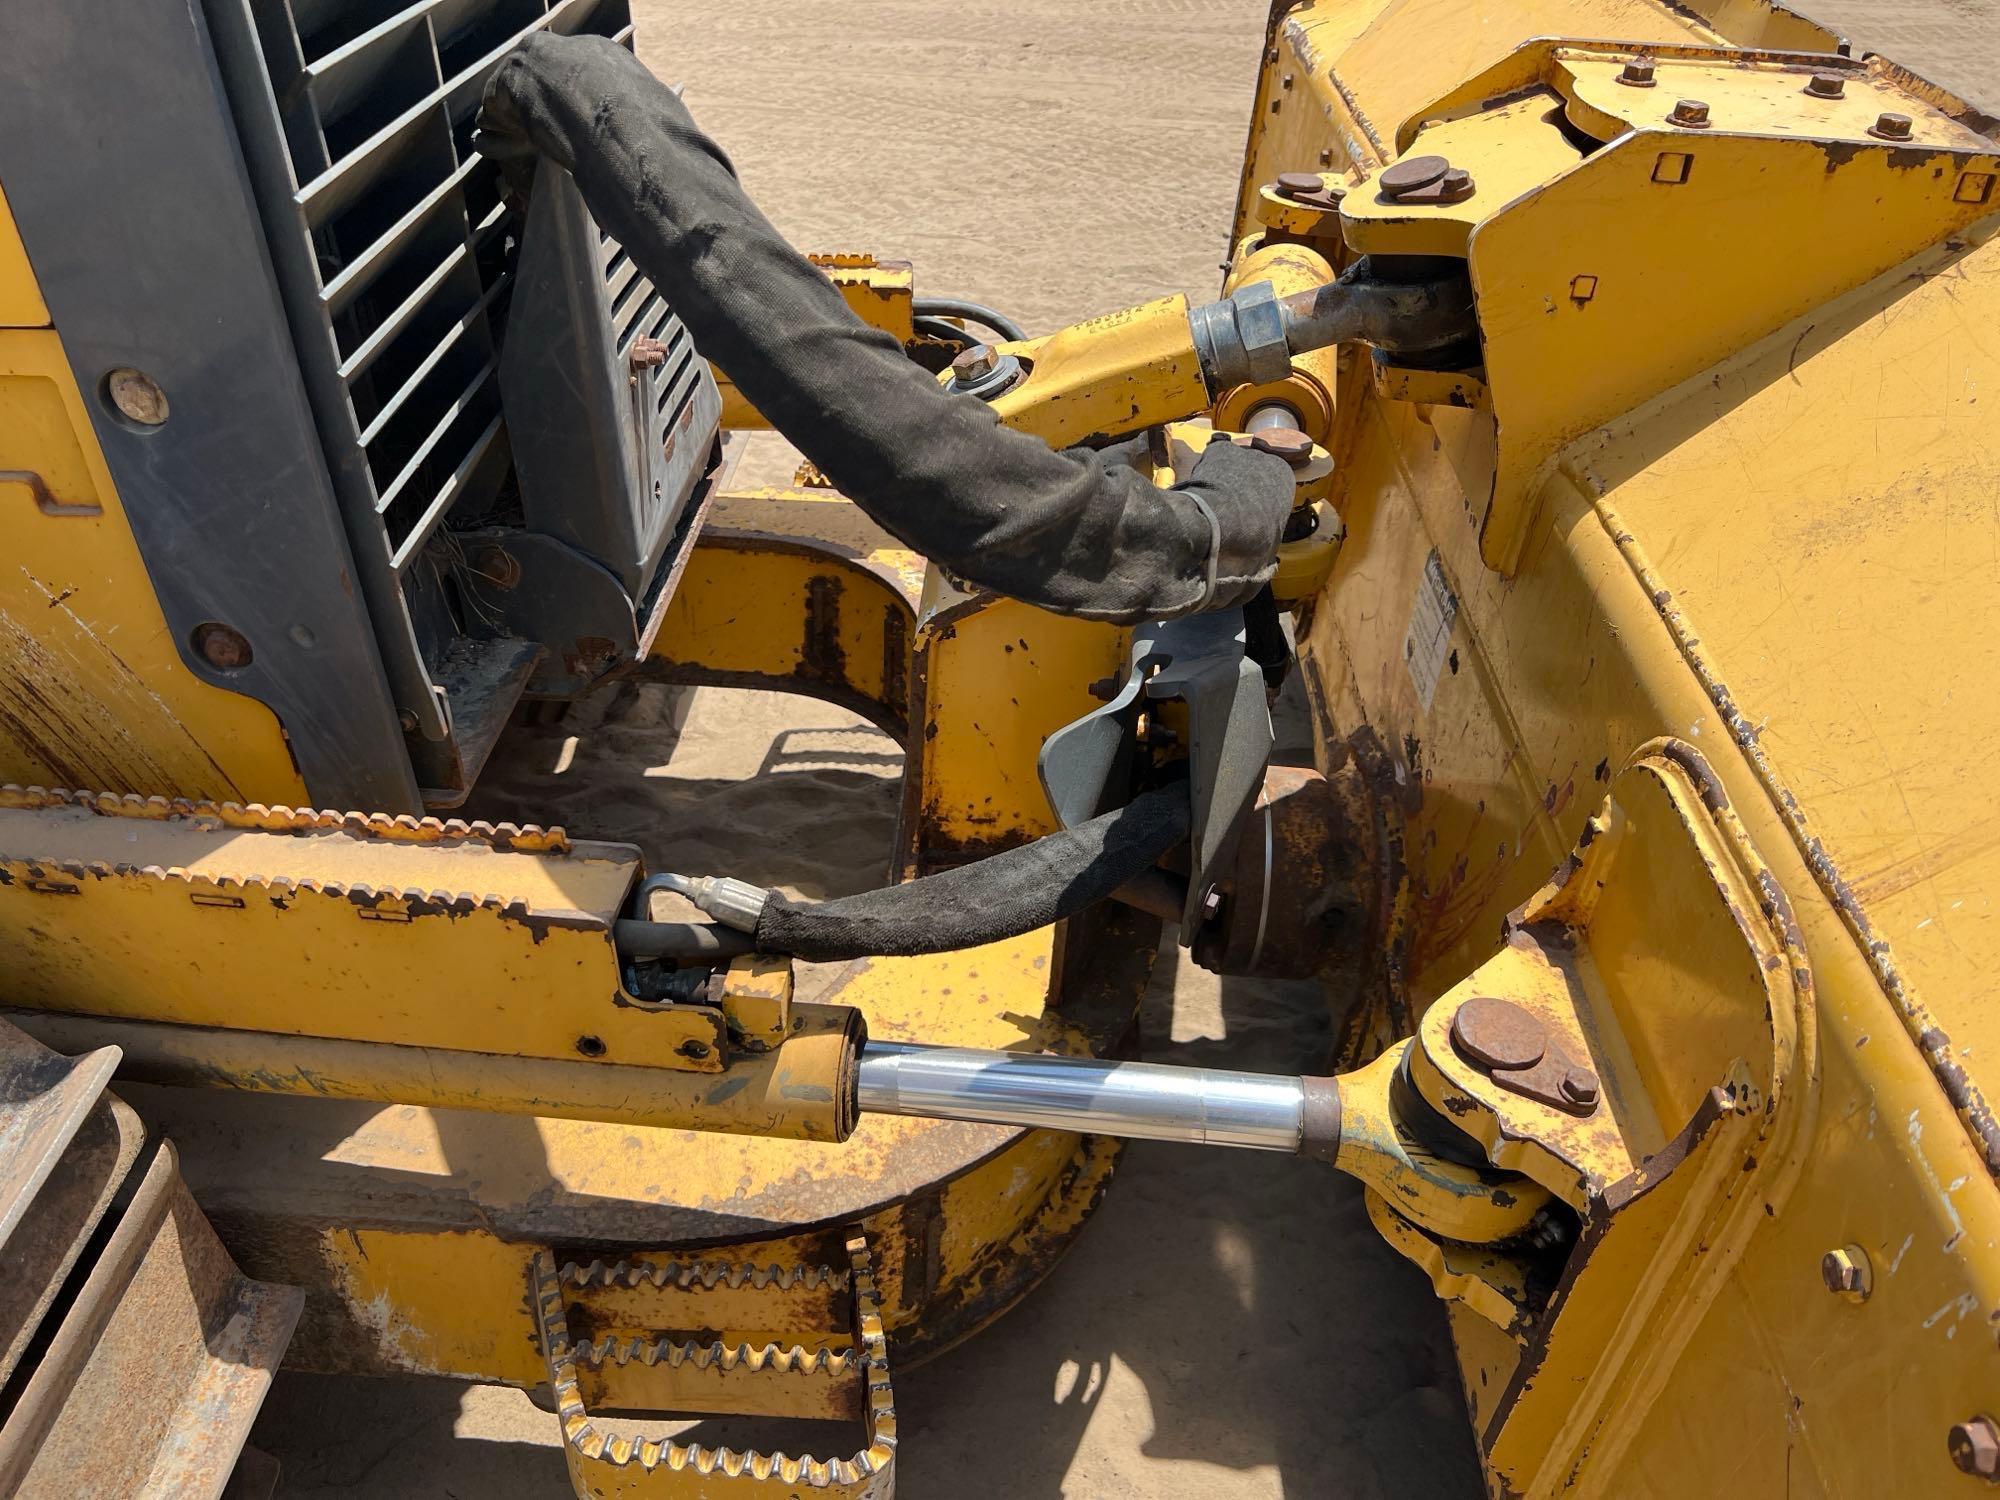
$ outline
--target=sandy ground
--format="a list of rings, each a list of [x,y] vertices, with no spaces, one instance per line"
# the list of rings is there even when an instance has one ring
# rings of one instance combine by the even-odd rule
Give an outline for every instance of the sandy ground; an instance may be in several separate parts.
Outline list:
[[[731,151],[747,183],[782,229],[807,249],[865,249],[916,261],[921,291],[986,299],[1038,331],[1174,289],[1205,293],[1216,285],[1266,0],[864,0],[805,0],[757,11],[713,0],[640,1],[641,52]],[[1333,1176],[1253,1155],[1142,1144],[1131,1150],[1101,1211],[1047,1283],[989,1333],[927,1366],[897,1374],[903,1495],[1008,1500],[1048,1497],[1475,1497],[1481,1489],[1440,1312],[1421,1280],[1369,1230],[1356,1192]],[[901,761],[895,743],[841,711],[802,700],[703,690],[679,705],[667,690],[641,687],[584,707],[558,727],[518,731],[489,772],[480,812],[561,821],[579,833],[640,841],[654,867],[725,871],[818,896],[867,888],[883,878]],[[510,1390],[288,1376],[279,1379],[253,1439],[284,1462],[283,1494],[546,1500],[568,1492],[553,1419]],[[1328,1046],[1328,1023],[1313,987],[1216,980],[1168,955],[1145,1005],[1149,1057],[1277,1071],[1317,1068]],[[1829,0],[1803,7],[1995,108],[2000,0],[1930,0],[1918,7]],[[782,445],[764,441],[747,458],[744,479],[783,479],[791,462]]]

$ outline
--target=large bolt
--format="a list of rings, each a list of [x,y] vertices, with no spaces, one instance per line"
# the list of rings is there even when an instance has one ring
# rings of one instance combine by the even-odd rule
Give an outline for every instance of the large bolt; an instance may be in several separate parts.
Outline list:
[[[1682,99],[1677,101],[1669,115],[1670,122],[1680,127],[1695,129],[1706,128],[1710,122],[1710,113],[1708,103],[1692,99]]]
[[[168,418],[168,402],[160,386],[142,371],[128,367],[119,367],[111,371],[106,378],[105,393],[116,410],[130,421],[146,426],[159,426]]]
[[[1280,456],[1295,468],[1310,462],[1313,454],[1313,441],[1307,434],[1294,428],[1275,427],[1257,430],[1249,435],[1247,446],[1254,450]]]
[[[252,648],[244,635],[227,625],[219,622],[206,622],[197,626],[192,634],[192,643],[197,653],[212,667],[221,671],[235,671],[249,665],[253,658]]]
[[[1838,99],[1844,96],[1845,82],[1844,78],[1837,74],[1822,72],[1811,75],[1805,87],[1805,92],[1810,96],[1826,99]]]
[[[1619,83],[1634,87],[1649,88],[1655,86],[1655,64],[1651,58],[1642,56],[1633,59],[1624,65],[1617,77]]]
[[[1954,1465],[1966,1474],[1992,1481],[2000,1477],[2000,1429],[1989,1416],[1977,1415],[1950,1427],[1948,1434],[1948,1450]]]
[[[655,338],[642,335],[634,339],[629,356],[631,369],[637,370],[659,366],[664,363],[669,346]]]
[[[1893,112],[1884,112],[1879,115],[1875,123],[1869,130],[1869,134],[1885,140],[1902,141],[1911,139],[1913,124],[1911,116]]]
[[[1872,1289],[1872,1265],[1864,1249],[1857,1245],[1849,1244],[1826,1252],[1821,1259],[1821,1276],[1829,1291],[1857,1304],[1866,1301]]]
[[[1297,172],[1285,172],[1278,175],[1276,185],[1278,192],[1288,198],[1297,199],[1322,193],[1325,187],[1323,179],[1317,173]]]
[[[1377,187],[1382,194],[1392,200],[1397,200],[1440,182],[1451,169],[1449,161],[1441,156],[1427,155],[1403,159],[1384,169],[1377,177]]]
[[[1461,1004],[1451,1018],[1450,1036],[1454,1045],[1466,1058],[1487,1068],[1514,1071],[1532,1067],[1543,1058],[1547,1047],[1547,1033],[1539,1019],[1518,1005],[1499,997],[1473,996]]]
[[[999,356],[995,349],[987,345],[979,345],[960,353],[953,361],[951,367],[955,383],[962,386],[974,384],[993,372],[998,366]]]

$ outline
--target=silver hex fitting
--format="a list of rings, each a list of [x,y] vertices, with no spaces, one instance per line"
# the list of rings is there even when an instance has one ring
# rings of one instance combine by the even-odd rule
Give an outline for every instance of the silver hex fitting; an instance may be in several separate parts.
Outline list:
[[[696,877],[686,881],[686,896],[695,906],[726,926],[745,932],[754,933],[760,916],[770,897],[769,889],[729,877]]]
[[[1189,320],[1193,341],[1211,390],[1217,392],[1245,384],[1268,384],[1282,381],[1289,374],[1291,354],[1287,337],[1286,319],[1274,287],[1265,281],[1243,285],[1227,298],[1190,309]]]

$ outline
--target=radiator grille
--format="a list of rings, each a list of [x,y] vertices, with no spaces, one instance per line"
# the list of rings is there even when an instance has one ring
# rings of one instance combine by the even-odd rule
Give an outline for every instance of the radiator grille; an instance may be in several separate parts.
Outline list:
[[[528,495],[522,433],[510,439],[503,400],[503,334],[528,297],[518,279],[525,222],[498,169],[472,149],[476,113],[487,81],[518,39],[534,31],[605,36],[630,46],[630,0],[205,0],[308,389],[388,674],[418,758],[434,755],[426,786],[451,788],[459,771],[429,749],[461,737],[472,705],[489,721],[512,704],[490,687],[500,654],[539,642],[554,659],[567,644],[542,630],[548,611],[480,607],[464,543],[505,546],[508,529],[554,539],[615,577],[639,618],[608,632],[599,613],[591,637],[638,641],[660,609],[672,552],[687,543],[690,495],[706,475],[719,406],[710,374],[664,300],[618,245],[575,210],[597,253],[606,291],[597,314],[536,311],[536,334],[571,359],[626,362],[641,336],[666,346],[666,363],[631,384],[632,402],[599,394],[575,422],[584,450],[624,452],[623,468],[596,486],[549,484]],[[511,692],[551,690],[514,655],[502,674]],[[701,460],[672,463],[675,435],[700,420]],[[626,390],[623,375],[580,388]],[[560,691],[588,686],[571,673]]]
[[[490,509],[507,479],[497,381],[498,332],[508,299],[513,222],[497,169],[472,150],[473,117],[491,71],[522,34],[540,28],[630,39],[626,0],[417,0],[252,0],[251,7],[269,92],[282,128],[297,232],[309,251],[322,347],[301,350],[303,359],[324,358],[339,388],[334,460],[349,481],[349,504],[366,503],[392,571],[404,573],[448,515]]]

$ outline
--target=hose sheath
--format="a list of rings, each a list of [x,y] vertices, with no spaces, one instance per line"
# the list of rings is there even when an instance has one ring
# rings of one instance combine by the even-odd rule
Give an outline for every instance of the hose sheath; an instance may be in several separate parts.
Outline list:
[[[755,949],[816,961],[954,951],[1003,940],[1077,914],[1153,866],[1156,860],[1187,837],[1191,814],[1187,787],[1171,785],[1142,794],[1122,808],[985,859],[877,891],[816,903],[799,903],[774,892],[756,926]]]
[[[946,390],[907,357],[896,338],[861,322],[826,275],[789,246],[744,193],[725,154],[699,129],[681,102],[624,48],[607,39],[539,34],[527,39],[495,70],[480,113],[480,148],[521,184],[538,155],[573,176],[592,215],[666,296],[704,355],[726,370],[746,398],[847,496],[898,539],[967,581],[1057,612],[1124,624],[1241,604],[1268,582],[1294,490],[1290,468],[1278,457],[1218,442],[1206,448],[1183,484],[1164,490],[1119,458],[1079,449],[1058,453],[1036,438],[1004,428],[982,401]]]

